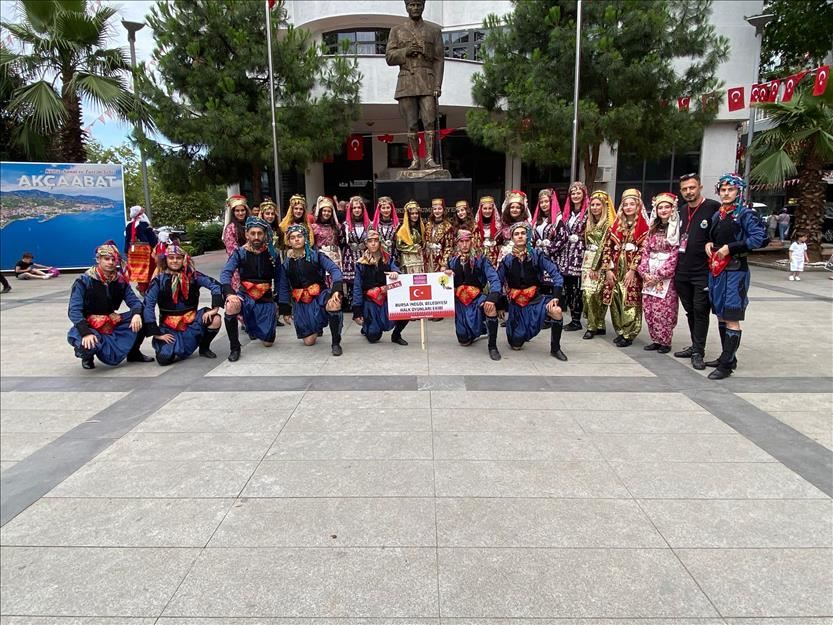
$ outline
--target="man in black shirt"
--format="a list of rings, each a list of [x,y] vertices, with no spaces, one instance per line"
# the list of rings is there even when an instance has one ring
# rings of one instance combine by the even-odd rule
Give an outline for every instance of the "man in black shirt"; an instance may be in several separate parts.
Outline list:
[[[704,356],[709,324],[710,304],[708,289],[708,265],[705,250],[712,217],[721,207],[717,201],[703,198],[702,187],[699,174],[693,173],[680,177],[680,192],[687,205],[680,209],[680,244],[678,261],[675,278],[675,284],[679,298],[686,312],[691,338],[691,345],[683,350],[673,353],[677,358],[690,358],[694,369],[701,370],[705,369]]]

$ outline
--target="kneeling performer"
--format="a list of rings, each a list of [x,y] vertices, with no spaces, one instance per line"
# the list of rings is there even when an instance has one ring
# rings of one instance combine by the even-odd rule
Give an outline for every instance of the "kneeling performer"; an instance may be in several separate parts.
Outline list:
[[[387,252],[381,249],[381,236],[379,232],[371,229],[367,234],[366,249],[362,257],[357,261],[352,303],[354,321],[362,327],[362,333],[370,343],[377,343],[384,332],[393,330],[392,342],[401,345],[408,345],[407,341],[401,337],[401,332],[408,323],[407,320],[393,322],[389,319],[387,307],[387,293],[386,276],[390,275],[393,280],[398,279],[399,269]]]
[[[523,344],[536,336],[544,326],[551,326],[551,355],[562,362],[567,360],[560,343],[563,328],[562,311],[558,304],[563,283],[563,279],[555,263],[531,248],[530,227],[526,222],[513,224],[509,231],[512,243],[511,251],[500,262],[498,272],[501,283],[505,285],[508,297],[508,317],[506,327],[508,341],[513,350],[520,350]],[[552,281],[553,295],[542,295],[539,288],[545,284],[544,274],[548,274]]]
[[[101,362],[115,367],[126,358],[128,362],[152,362],[153,358],[144,356],[139,349],[144,337],[142,329],[142,317],[143,305],[130,286],[127,278],[120,270],[121,256],[114,242],[110,241],[96,248],[96,264],[75,280],[71,291],[67,316],[73,324],[67,335],[68,342],[75,348],[75,355],[80,358],[84,369],[95,369],[94,357],[98,357]],[[130,312],[117,313],[123,301],[129,306]]]
[[[458,341],[461,345],[468,346],[481,336],[488,333],[488,349],[491,360],[502,360],[496,344],[498,327],[497,304],[501,295],[501,283],[497,273],[491,264],[481,252],[472,250],[472,232],[460,229],[456,234],[458,253],[449,260],[449,268],[446,273],[454,276],[455,292],[455,328]],[[484,296],[483,291],[487,284],[489,288],[489,294]]]
[[[239,360],[241,352],[239,337],[238,313],[242,315],[246,330],[251,338],[262,340],[264,347],[271,347],[275,341],[277,316],[274,298],[274,292],[277,281],[278,266],[277,255],[272,242],[273,234],[271,227],[262,219],[255,217],[248,217],[245,222],[246,232],[246,244],[232,252],[222,272],[220,281],[225,304],[225,326],[229,338],[230,350],[228,360],[233,362]],[[232,288],[232,279],[237,271],[240,278],[240,287],[236,294]]]
[[[143,317],[147,336],[152,336],[158,364],[164,366],[187,358],[199,348],[199,355],[208,358],[216,358],[216,354],[210,350],[210,344],[219,332],[221,321],[219,310],[223,303],[222,292],[219,282],[197,271],[191,258],[181,247],[171,244],[160,257],[158,265],[160,272],[152,280],[145,296]],[[199,309],[200,287],[209,290],[212,296],[212,307]],[[158,304],[160,317],[157,324],[155,309]]]
[[[289,227],[287,234],[289,249],[280,274],[279,291],[279,303],[280,313],[286,323],[294,323],[297,337],[303,340],[304,344],[310,346],[315,344],[319,332],[329,325],[332,338],[332,356],[341,356],[343,352],[341,345],[341,333],[343,321],[343,313],[341,312],[342,272],[330,258],[311,249],[307,237],[307,230],[301,225],[296,224]],[[332,281],[332,288],[325,287],[328,272]]]

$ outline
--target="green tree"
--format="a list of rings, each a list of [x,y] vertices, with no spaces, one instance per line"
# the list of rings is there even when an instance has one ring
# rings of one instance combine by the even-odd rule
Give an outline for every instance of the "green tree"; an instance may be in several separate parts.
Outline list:
[[[764,29],[761,51],[761,73],[766,79],[779,78],[805,68],[812,68],[822,64],[825,58],[833,49],[833,3],[829,0],[766,0],[763,12],[774,14],[774,19]]]
[[[160,131],[173,145],[149,141],[149,149],[166,184],[195,189],[206,183],[233,183],[244,177],[252,179],[254,199],[259,201],[261,172],[272,163],[271,128],[264,3],[256,0],[158,0],[148,20],[157,38],[154,53],[158,76],[145,82],[142,91],[155,108],[155,120]],[[282,5],[270,12],[275,36],[273,40],[279,146],[281,167],[303,169],[308,163],[340,150],[358,112],[358,94],[361,77],[353,60],[343,56],[325,57],[321,47],[313,44],[309,32],[287,25]]]
[[[707,22],[712,0],[595,0],[583,4],[579,100],[578,156],[584,162],[584,180],[592,184],[598,168],[600,144],[621,145],[642,158],[657,158],[694,144],[702,135],[702,129],[716,114],[719,100],[714,91],[720,86],[714,72],[728,51],[728,42]],[[514,12],[501,18],[491,14],[484,23],[490,30],[485,42],[485,59],[482,73],[475,76],[472,97],[481,108],[468,112],[468,134],[489,148],[513,154],[538,165],[569,165],[571,148],[577,3],[573,0],[543,0],[527,2],[514,1]],[[676,104],[678,96],[691,95],[691,112],[678,111]],[[685,61],[688,68],[680,72],[674,68]],[[708,94],[705,106],[698,97]]]
[[[755,105],[768,113],[774,126],[756,135],[752,145],[752,159],[756,164],[751,171],[751,179],[767,184],[782,185],[788,177],[799,176],[799,203],[795,215],[795,228],[809,232],[808,250],[811,260],[817,261],[821,259],[821,236],[826,188],[822,173],[825,165],[833,161],[833,89],[827,89],[824,95],[816,97],[811,94],[812,80],[806,79],[800,83],[791,102],[759,103]]]
[[[86,157],[84,146],[85,134],[82,128],[82,101],[88,101],[101,108],[109,108],[121,119],[126,120],[137,113],[137,103],[125,83],[130,68],[121,49],[105,47],[110,36],[115,9],[104,6],[92,7],[84,0],[19,0],[23,20],[16,24],[3,21],[2,25],[22,47],[23,53],[16,54],[4,48],[0,57],[0,66],[7,67],[23,79],[23,84],[16,87],[8,107],[9,111],[20,116],[22,121],[12,138],[30,156],[37,156],[40,144],[37,137],[54,136],[53,151],[56,159],[68,162],[83,162]]]

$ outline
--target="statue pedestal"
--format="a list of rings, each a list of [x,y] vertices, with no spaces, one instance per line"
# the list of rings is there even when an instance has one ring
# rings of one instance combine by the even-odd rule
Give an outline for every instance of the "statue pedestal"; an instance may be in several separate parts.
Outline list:
[[[408,170],[404,170],[398,173],[397,180],[430,180],[451,179],[451,175],[448,170],[441,168],[434,168],[432,169]]]
[[[415,200],[424,208],[429,208],[431,199],[440,197],[445,199],[447,206],[453,206],[456,201],[465,199],[471,203],[475,200],[472,196],[472,180],[468,178],[453,178],[443,174],[435,177],[420,177],[402,176],[395,180],[376,180],[374,185],[375,199],[382,196],[390,196],[400,210],[407,201]],[[432,170],[419,170],[401,173],[417,174]],[[433,170],[443,172],[448,175],[447,170]]]

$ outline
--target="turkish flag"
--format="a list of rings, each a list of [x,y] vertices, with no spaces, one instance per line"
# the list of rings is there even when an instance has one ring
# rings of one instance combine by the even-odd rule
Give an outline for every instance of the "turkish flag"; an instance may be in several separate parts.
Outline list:
[[[750,104],[762,101],[762,94],[766,89],[765,85],[756,83],[752,85],[750,92]]]
[[[419,158],[424,159],[426,155],[426,149],[425,145],[424,132],[418,132],[418,154]],[[409,145],[407,152],[407,158],[413,161],[413,155]]]
[[[418,301],[431,300],[431,285],[420,285],[418,286],[411,286],[409,289],[409,296],[410,301]]]
[[[796,88],[799,83],[807,73],[806,71],[802,71],[788,77],[785,81],[785,89],[782,98],[782,102],[789,102],[792,98]]]
[[[830,71],[830,65],[820,66],[816,71],[816,77],[812,94],[815,96],[820,96],[824,93],[826,89]]]
[[[347,145],[347,160],[356,161],[361,161],[364,157],[363,151],[364,143],[364,138],[360,135],[351,135],[348,140]]]
[[[394,138],[394,135],[390,134],[383,134],[377,136],[377,140],[384,143],[389,143],[393,142]]]
[[[740,110],[745,108],[744,87],[731,88],[728,91],[728,109],[730,112]]]
[[[277,1],[279,0],[268,0],[268,6],[270,10],[275,8],[274,7],[277,5]]]
[[[441,140],[445,138],[449,135],[456,131],[456,128],[446,128],[444,129],[440,129],[439,132],[439,136]]]
[[[690,96],[684,96],[677,99],[678,109],[681,111],[689,111],[690,103]]]
[[[768,95],[767,102],[777,102],[777,98],[780,87],[781,81],[779,80],[773,80],[767,84],[768,91]]]

